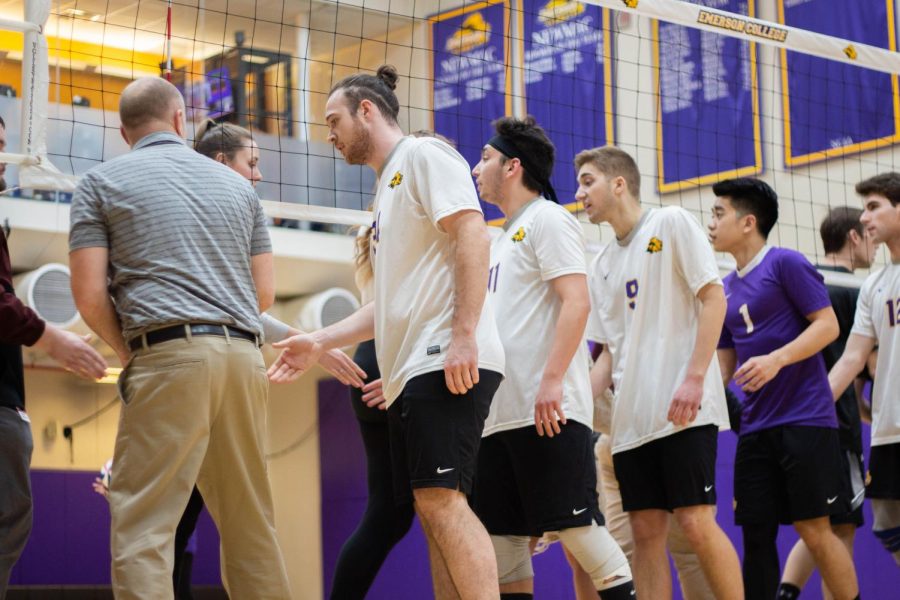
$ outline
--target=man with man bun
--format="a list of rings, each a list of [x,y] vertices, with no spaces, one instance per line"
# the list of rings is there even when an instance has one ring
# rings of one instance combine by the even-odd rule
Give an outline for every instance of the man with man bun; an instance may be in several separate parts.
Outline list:
[[[387,408],[396,497],[399,502],[413,500],[428,540],[436,598],[498,599],[496,560],[488,533],[466,502],[471,491],[482,432],[494,393],[504,375],[504,355],[486,294],[490,241],[466,161],[449,145],[435,138],[405,137],[398,124],[399,103],[395,94],[397,70],[382,65],[376,75],[358,74],[343,79],[332,88],[325,108],[330,140],[349,164],[366,164],[377,173],[372,245],[375,288],[374,300],[346,319],[313,334],[297,336],[274,346],[286,349],[269,371],[274,382],[290,381],[309,368],[323,351],[374,338]]]

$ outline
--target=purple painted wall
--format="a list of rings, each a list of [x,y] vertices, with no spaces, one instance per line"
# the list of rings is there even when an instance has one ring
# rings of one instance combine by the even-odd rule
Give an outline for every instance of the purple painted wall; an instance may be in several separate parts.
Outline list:
[[[319,383],[319,400],[323,560],[323,577],[326,594],[330,591],[337,556],[344,541],[352,532],[364,511],[366,500],[365,457],[356,421],[350,406],[347,388],[336,381],[330,380]],[[417,523],[409,535],[394,549],[381,571],[368,597],[373,599],[416,600],[432,597],[425,542]],[[865,503],[866,525],[858,531],[855,548],[855,560],[863,598],[882,598],[897,597],[893,590],[900,588],[900,570],[870,532],[872,520],[870,505]],[[737,438],[732,432],[720,433],[717,473],[719,522],[742,555],[741,530],[734,525],[732,502],[734,457]],[[575,600],[570,584],[571,574],[559,545],[555,545],[545,553],[535,558],[535,597],[559,600]],[[778,540],[782,565],[798,536],[791,527],[783,527]],[[819,575],[815,575],[805,589],[804,596],[819,597]],[[867,426],[864,431],[864,439],[868,441],[869,433]],[[675,599],[682,599],[675,584]]]
[[[34,503],[34,525],[29,541],[11,576],[11,585],[108,585],[110,581],[110,529],[108,504],[103,498],[92,491],[91,483],[97,475],[97,471],[63,471],[34,469],[31,474]],[[197,552],[194,559],[193,583],[197,585],[220,585],[218,532],[205,509],[197,524]]]

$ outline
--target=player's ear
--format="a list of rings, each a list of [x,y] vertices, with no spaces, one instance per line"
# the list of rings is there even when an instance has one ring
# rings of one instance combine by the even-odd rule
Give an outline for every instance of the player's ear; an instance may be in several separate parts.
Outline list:
[[[862,238],[858,232],[854,229],[851,229],[848,233],[848,239],[852,246],[857,246],[863,242]]]
[[[748,214],[741,217],[744,221],[744,231],[748,233],[758,229],[756,216],[752,214]]]
[[[360,101],[357,112],[362,118],[367,118],[372,114],[373,104],[370,100],[364,99]]]

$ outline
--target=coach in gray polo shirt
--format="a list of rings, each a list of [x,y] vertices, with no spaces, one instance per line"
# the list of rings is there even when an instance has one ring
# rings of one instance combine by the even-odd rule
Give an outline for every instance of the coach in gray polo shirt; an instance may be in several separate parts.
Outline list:
[[[185,145],[184,102],[175,87],[160,78],[143,78],[128,85],[120,99],[121,132],[132,152],[91,169],[78,184],[71,209],[70,256],[74,297],[84,319],[116,352],[126,368],[119,379],[122,406],[110,492],[112,520],[112,575],[115,598],[173,598],[171,579],[174,532],[196,481],[220,533],[225,584],[231,599],[289,599],[286,572],[274,532],[272,500],[265,464],[267,379],[258,341],[261,331],[259,314],[272,303],[274,294],[272,253],[261,206],[249,182],[227,167],[198,154]]]

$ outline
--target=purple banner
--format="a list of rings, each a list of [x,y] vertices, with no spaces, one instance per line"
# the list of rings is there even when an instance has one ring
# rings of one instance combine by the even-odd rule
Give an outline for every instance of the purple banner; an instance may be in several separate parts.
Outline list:
[[[897,76],[797,53],[781,50],[782,87],[784,114],[785,160],[786,166],[794,166],[879,147],[900,141],[900,99]],[[778,0],[780,23],[894,51],[896,47],[893,0]],[[845,50],[849,57],[855,51],[851,43]]]
[[[429,17],[431,40],[430,46],[433,51],[433,129],[452,140],[472,168],[479,161],[483,146],[493,134],[491,121],[511,113],[510,79],[509,6],[507,0],[488,0],[445,12]],[[502,213],[494,206],[482,202],[486,220],[502,219]]]
[[[91,484],[98,475],[97,471],[41,470],[34,469],[31,473],[34,512],[32,532],[24,551],[12,572],[10,584],[15,586],[82,585],[108,585],[110,581],[110,520],[108,502],[92,490]],[[219,535],[205,508],[197,524],[197,547],[193,561],[192,582],[196,585],[220,585]]]
[[[555,166],[551,180],[561,204],[574,209],[576,186],[573,161],[576,154],[582,150],[613,143],[613,95],[610,29],[610,10],[572,0],[561,2],[554,0],[523,0],[526,109],[548,133],[556,148]]]
[[[654,55],[659,103],[657,139],[659,169],[657,186],[662,193],[713,183],[725,178],[759,174],[763,169],[755,44],[710,32],[654,20],[653,30]],[[754,16],[754,0],[693,0],[692,3],[749,16]]]

